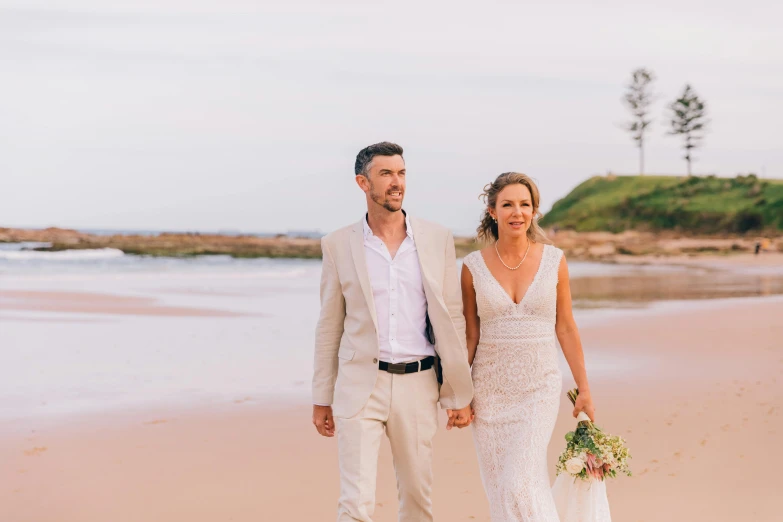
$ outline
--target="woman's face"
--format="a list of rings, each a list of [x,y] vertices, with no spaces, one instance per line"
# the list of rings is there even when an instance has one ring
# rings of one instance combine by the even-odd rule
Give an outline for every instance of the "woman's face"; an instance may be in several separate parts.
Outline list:
[[[528,187],[522,184],[517,183],[506,186],[498,194],[495,207],[490,209],[490,215],[497,221],[499,236],[510,238],[525,236],[532,223],[534,212],[532,197]]]

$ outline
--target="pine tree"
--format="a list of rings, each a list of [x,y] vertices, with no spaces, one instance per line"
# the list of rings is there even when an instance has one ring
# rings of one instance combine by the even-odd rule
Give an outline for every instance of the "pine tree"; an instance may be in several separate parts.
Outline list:
[[[632,80],[628,85],[624,99],[625,103],[632,114],[632,120],[625,125],[625,129],[631,133],[633,139],[639,148],[639,164],[640,174],[644,174],[644,153],[645,135],[652,120],[646,118],[649,114],[651,105],[654,100],[654,96],[652,90],[652,84],[655,79],[654,73],[644,68],[636,69],[632,74]]]
[[[708,123],[705,102],[695,93],[690,85],[686,85],[684,90],[680,97],[669,105],[671,130],[667,134],[684,136],[684,145],[688,176],[692,174],[691,166],[693,159],[691,150],[700,147]]]

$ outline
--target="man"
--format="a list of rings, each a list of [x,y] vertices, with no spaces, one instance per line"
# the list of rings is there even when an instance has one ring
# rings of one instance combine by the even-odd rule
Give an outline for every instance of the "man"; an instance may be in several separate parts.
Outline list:
[[[337,432],[341,487],[337,521],[371,521],[374,509],[378,454],[383,431],[389,436],[398,483],[400,522],[432,521],[432,440],[437,428],[437,401],[448,411],[447,428],[468,426],[472,420],[472,383],[467,358],[464,320],[452,233],[440,226],[408,216],[402,209],[407,174],[401,146],[384,141],[361,150],[355,162],[356,181],[366,196],[367,212],[361,221],[322,238],[321,312],[316,331],[313,389],[313,422],[320,434],[331,438]]]

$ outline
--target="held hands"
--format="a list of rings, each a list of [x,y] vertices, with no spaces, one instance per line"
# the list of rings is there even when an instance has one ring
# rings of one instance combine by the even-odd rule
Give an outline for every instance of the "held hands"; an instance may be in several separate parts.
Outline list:
[[[333,437],[335,432],[335,425],[331,406],[323,406],[313,405],[313,423],[320,435],[327,437]],[[475,418],[472,407],[473,406],[469,405],[464,408],[456,410],[447,409],[448,419],[446,429],[449,430],[453,427],[463,428],[468,427]]]
[[[449,430],[453,427],[463,428],[469,426],[475,418],[471,404],[465,407],[457,410],[447,409],[448,419],[446,429]]]
[[[582,411],[586,413],[592,422],[595,422],[595,409],[592,398],[589,391],[585,392],[580,391],[575,403],[573,412],[573,416],[576,417]]]
[[[313,405],[313,423],[320,435],[327,437],[333,437],[335,432],[335,425],[331,406],[323,406]]]

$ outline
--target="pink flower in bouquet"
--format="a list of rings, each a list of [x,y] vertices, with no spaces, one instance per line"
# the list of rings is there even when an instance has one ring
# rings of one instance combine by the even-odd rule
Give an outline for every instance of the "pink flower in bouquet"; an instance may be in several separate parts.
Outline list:
[[[588,475],[598,480],[603,480],[603,467],[597,463],[596,458],[592,453],[587,453],[587,459],[586,464]]]
[[[596,466],[596,460],[595,456],[591,453],[587,453],[586,465],[589,471],[592,471]]]

